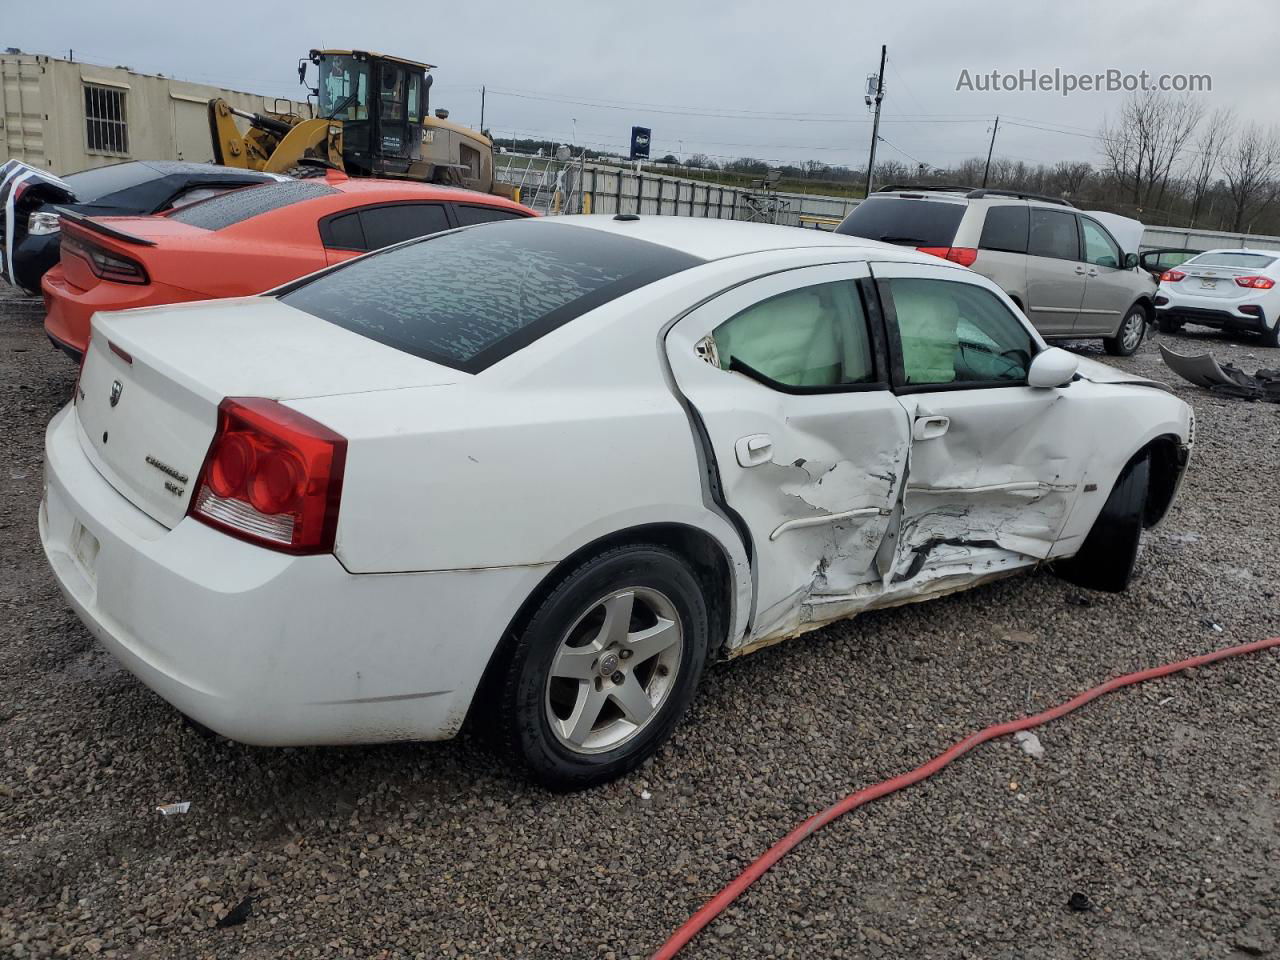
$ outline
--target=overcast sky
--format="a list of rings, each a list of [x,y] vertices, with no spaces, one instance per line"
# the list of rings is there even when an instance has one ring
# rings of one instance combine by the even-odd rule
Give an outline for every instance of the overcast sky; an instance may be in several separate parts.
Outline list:
[[[1242,116],[1273,122],[1278,90],[1274,66],[1280,23],[1275,2],[1241,0],[1224,13],[1204,2],[1089,2],[900,0],[894,3],[745,0],[729,3],[647,4],[576,0],[387,3],[382,0],[301,0],[251,3],[67,0],[37,4],[0,0],[0,46],[80,58],[274,95],[301,97],[295,62],[313,46],[369,49],[437,64],[431,105],[449,107],[455,120],[478,126],[481,84],[489,86],[485,122],[496,137],[533,136],[569,141],[576,125],[578,143],[624,152],[631,125],[652,126],[654,157],[670,153],[859,165],[866,161],[871,115],[862,102],[866,75],[875,71],[881,42],[889,46],[880,158],[942,167],[986,151],[992,117],[1003,115],[995,154],[1029,161],[1096,160],[1094,135],[1103,116],[1116,111],[1124,93],[984,92],[956,91],[962,70],[972,75],[1033,69],[1089,74],[1113,69],[1158,74],[1210,74],[1213,91],[1197,95],[1211,106],[1234,105]]]

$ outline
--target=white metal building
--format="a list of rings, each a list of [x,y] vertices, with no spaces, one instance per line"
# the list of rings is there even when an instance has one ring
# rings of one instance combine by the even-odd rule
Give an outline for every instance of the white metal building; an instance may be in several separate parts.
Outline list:
[[[213,156],[206,102],[219,96],[243,110],[310,113],[306,104],[136,72],[120,67],[107,67],[33,54],[0,53],[0,163],[13,158],[59,175],[129,159],[211,161]]]

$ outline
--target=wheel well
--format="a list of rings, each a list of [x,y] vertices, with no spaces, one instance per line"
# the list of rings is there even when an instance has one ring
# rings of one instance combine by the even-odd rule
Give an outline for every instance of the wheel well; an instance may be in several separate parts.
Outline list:
[[[583,561],[603,551],[630,544],[655,544],[666,547],[689,562],[703,587],[708,613],[708,656],[714,659],[728,641],[734,586],[729,560],[720,544],[710,535],[699,529],[681,524],[656,523],[637,526],[615,532],[584,545],[559,562],[543,578],[522,604],[502,635],[491,656],[469,709],[469,717],[477,702],[487,698],[505,672],[508,655],[515,639],[545,599],[568,573]]]
[[[1135,300],[1131,307],[1135,306],[1139,306],[1143,307],[1148,322],[1152,321],[1154,306],[1152,301],[1149,297],[1143,296]]]
[[[1164,435],[1153,440],[1143,449],[1149,456],[1150,466],[1148,493],[1144,509],[1143,524],[1144,528],[1151,528],[1163,518],[1171,505],[1178,481],[1186,465],[1186,451],[1178,438],[1172,435]]]

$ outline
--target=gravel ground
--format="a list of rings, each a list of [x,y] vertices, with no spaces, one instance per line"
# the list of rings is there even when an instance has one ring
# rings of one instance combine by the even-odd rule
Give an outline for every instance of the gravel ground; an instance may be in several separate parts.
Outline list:
[[[688,719],[660,755],[632,778],[583,794],[558,797],[530,787],[473,741],[356,749],[258,749],[204,739],[97,647],[62,601],[43,560],[36,533],[44,424],[70,394],[75,368],[44,341],[36,304],[0,303],[0,658],[0,956],[236,957],[643,957],[724,882],[798,820],[858,787],[910,768],[981,725],[1047,707],[1116,673],[1280,632],[1280,530],[1274,518],[1280,407],[1214,398],[1173,378],[1151,341],[1121,366],[1166,380],[1197,408],[1199,439],[1193,469],[1174,512],[1146,541],[1137,581],[1126,595],[1084,594],[1041,571],[912,608],[872,614],[710,671]],[[1119,693],[1040,731],[1046,756],[1035,761],[1007,739],[989,744],[926,784],[864,809],[809,839],[687,950],[688,957],[1280,957],[1280,710],[1280,657],[1268,652]],[[1272,364],[1264,349],[1207,333],[1163,339],[1253,368]],[[214,924],[247,896],[255,897],[247,922],[223,930]],[[191,800],[189,815],[160,817],[155,805]],[[1068,909],[1074,893],[1087,895],[1092,910]]]

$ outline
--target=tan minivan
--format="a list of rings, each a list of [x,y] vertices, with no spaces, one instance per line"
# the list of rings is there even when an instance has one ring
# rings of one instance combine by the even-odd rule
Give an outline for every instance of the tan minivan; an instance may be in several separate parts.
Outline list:
[[[969,267],[999,284],[1047,339],[1102,339],[1109,354],[1130,356],[1142,342],[1148,321],[1153,317],[1154,278],[1139,268],[1137,250],[1125,251],[1099,219],[1059,199],[1009,191],[945,186],[906,187],[889,185],[860,203],[839,226],[836,232],[903,245],[908,245]]]

